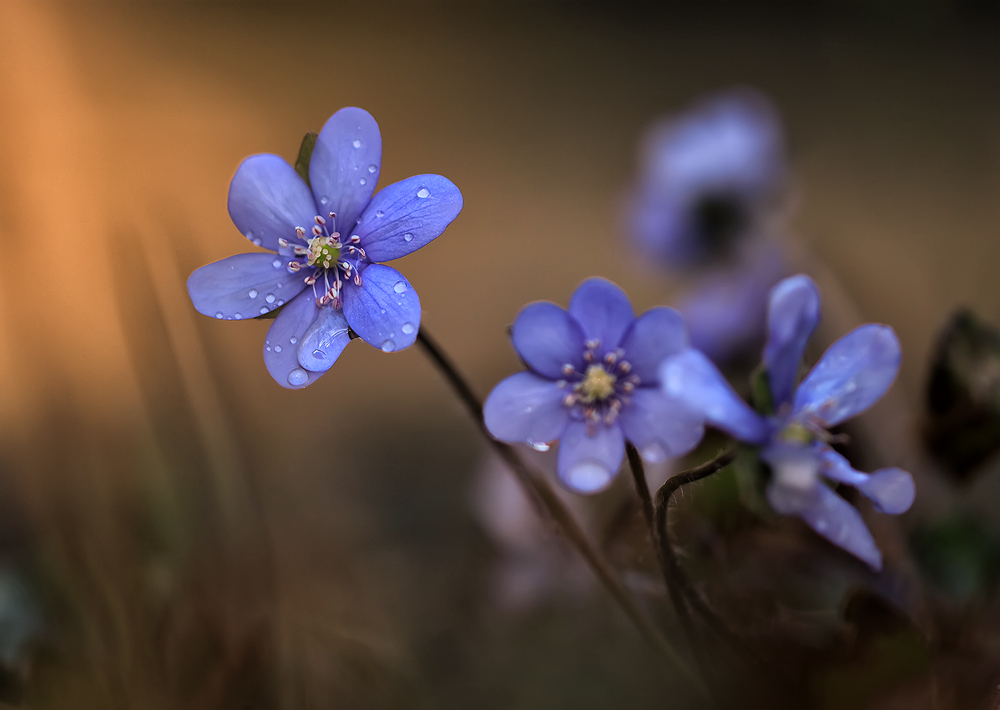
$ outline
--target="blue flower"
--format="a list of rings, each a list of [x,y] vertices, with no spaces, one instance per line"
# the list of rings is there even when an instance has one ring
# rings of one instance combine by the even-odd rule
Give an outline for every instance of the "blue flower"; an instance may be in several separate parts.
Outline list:
[[[605,279],[594,278],[583,281],[572,297],[568,311],[548,301],[529,304],[519,313],[511,332],[513,346],[529,370],[507,378],[494,388],[484,406],[485,423],[494,438],[511,443],[527,443],[540,447],[559,439],[558,474],[564,485],[577,492],[590,493],[605,489],[619,469],[625,452],[625,439],[630,440],[650,462],[687,453],[697,444],[703,433],[702,418],[661,390],[657,366],[668,356],[684,351],[689,345],[684,321],[673,308],[653,308],[636,319],[630,301],[621,289]]]
[[[417,250],[441,234],[462,210],[462,195],[453,183],[440,175],[418,175],[388,186],[372,197],[380,174],[382,143],[378,125],[370,114],[360,108],[344,108],[331,117],[318,135],[309,166],[308,184],[286,160],[274,154],[252,155],[241,163],[229,186],[228,209],[233,222],[251,243],[270,252],[241,254],[198,268],[187,281],[192,303],[200,313],[220,319],[235,320],[258,317],[282,306],[265,339],[264,358],[268,371],[281,386],[294,389],[309,385],[330,369],[350,340],[349,328],[368,343],[388,353],[412,346],[420,325],[421,309],[417,294],[401,272],[382,264]]]
[[[744,442],[759,447],[761,456],[773,473],[767,489],[767,498],[777,513],[797,515],[822,536],[880,570],[882,556],[858,511],[822,482],[821,477],[856,487],[881,513],[898,514],[907,510],[915,497],[911,474],[897,468],[885,468],[870,475],[854,470],[846,459],[831,448],[827,430],[868,409],[887,391],[898,373],[901,348],[891,327],[875,324],[862,325],[833,344],[796,388],[797,375],[806,344],[819,320],[821,299],[811,278],[799,275],[781,281],[771,292],[768,316],[768,340],[763,353],[775,415],[763,417],[744,403],[715,367],[700,352],[690,349],[666,360],[659,369],[664,391],[704,415],[706,421]]]
[[[763,97],[747,89],[714,96],[674,119],[653,127],[642,146],[640,175],[629,202],[627,216],[628,229],[642,249],[666,266],[679,269],[717,259],[744,238],[759,231],[761,223],[773,210],[775,199],[785,184],[786,169],[781,127],[776,114]]]

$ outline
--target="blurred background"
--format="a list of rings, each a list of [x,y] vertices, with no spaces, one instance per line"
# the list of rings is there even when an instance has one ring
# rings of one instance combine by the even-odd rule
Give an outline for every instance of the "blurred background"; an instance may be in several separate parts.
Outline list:
[[[700,579],[732,624],[767,641],[766,672],[720,676],[732,707],[987,708],[1000,681],[1000,610],[993,587],[1000,569],[1000,462],[990,454],[957,476],[925,447],[928,377],[942,331],[958,307],[969,307],[986,327],[1000,326],[1000,3],[957,0],[661,3],[338,3],[55,2],[2,0],[0,9],[0,646],[0,707],[77,708],[699,708],[691,686],[659,662],[604,593],[546,526],[483,513],[507,498],[476,481],[498,466],[434,369],[416,348],[390,356],[354,343],[324,380],[303,391],[282,390],[267,374],[260,353],[268,322],[214,322],[191,308],[184,281],[200,265],[249,249],[225,211],[229,179],[246,154],[271,151],[294,161],[301,137],[345,105],[363,106],[379,121],[384,141],[383,186],[417,173],[443,173],[462,189],[466,208],[440,240],[397,263],[422,297],[424,326],[447,348],[481,394],[520,367],[504,331],[524,303],[544,298],[564,304],[582,278],[602,274],[625,288],[639,311],[679,299],[691,277],[657,271],[623,237],[621,203],[636,170],[639,138],[653,122],[719,90],[748,85],[768,96],[784,122],[793,186],[785,235],[794,265],[816,275],[827,302],[820,348],[862,321],[890,323],[903,342],[903,370],[892,394],[858,422],[870,426],[865,464],[908,466],[917,479],[918,501],[907,517],[870,523],[895,572],[875,581],[843,555],[796,526],[716,523],[732,497],[721,484],[681,500],[681,544],[740,551],[723,591]],[[613,500],[577,502],[594,533],[680,646],[684,643],[659,587],[626,484]],[[859,578],[875,593],[848,595]]]

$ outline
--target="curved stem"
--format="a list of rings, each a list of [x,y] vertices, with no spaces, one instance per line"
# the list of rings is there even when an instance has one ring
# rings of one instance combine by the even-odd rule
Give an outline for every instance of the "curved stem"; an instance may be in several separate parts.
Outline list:
[[[733,447],[700,466],[680,473],[668,479],[657,492],[655,499],[654,539],[659,555],[668,589],[676,586],[679,592],[712,629],[735,644],[742,648],[744,643],[708,606],[691,584],[680,565],[669,539],[668,530],[668,513],[671,496],[682,486],[705,478],[724,468],[734,460],[738,451]],[[679,606],[672,592],[675,606]]]
[[[505,461],[531,498],[557,526],[581,555],[645,640],[691,680],[701,692],[706,692],[703,683],[654,625],[652,621],[632,597],[609,561],[589,540],[570,512],[543,477],[534,474],[522,460],[513,446],[496,440],[490,435],[484,424],[481,402],[451,360],[421,326],[416,340],[447,380],[496,453]]]

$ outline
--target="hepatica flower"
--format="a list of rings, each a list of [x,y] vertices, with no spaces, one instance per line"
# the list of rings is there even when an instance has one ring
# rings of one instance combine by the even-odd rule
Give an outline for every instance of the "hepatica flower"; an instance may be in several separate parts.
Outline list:
[[[784,186],[786,170],[781,127],[774,111],[762,96],[744,89],[711,98],[678,117],[652,128],[642,146],[640,175],[629,202],[627,216],[628,229],[641,247],[668,267],[681,268],[709,261],[726,253],[744,237],[757,231],[762,218],[772,211],[775,198]]]
[[[619,287],[604,279],[594,278],[584,281],[572,296],[568,311],[550,302],[535,302],[522,309],[514,323],[511,335],[513,346],[528,369],[504,380],[491,392],[484,406],[484,420],[493,437],[511,443],[527,443],[544,448],[547,442],[559,440],[558,475],[566,485],[577,492],[592,493],[604,489],[619,470],[628,438],[650,462],[687,453],[697,444],[703,433],[702,417],[662,391],[657,368],[664,358],[686,350],[688,341],[683,319],[671,308],[654,308],[636,318],[629,299]]]
[[[400,271],[382,264],[417,250],[441,234],[462,209],[462,196],[454,184],[440,175],[418,175],[388,186],[373,196],[380,173],[382,147],[379,126],[368,112],[358,108],[344,108],[331,117],[318,135],[308,168],[308,183],[280,156],[265,153],[248,157],[241,163],[229,187],[228,208],[233,222],[252,244],[269,252],[241,254],[198,268],[187,281],[192,303],[200,313],[220,319],[237,320],[258,317],[284,305],[265,337],[264,358],[268,371],[281,386],[296,389],[312,383],[332,366],[350,340],[349,328],[368,343],[388,353],[413,345],[420,324],[421,308],[416,292]]]
[[[874,323],[861,326],[834,343],[796,388],[796,380],[804,349],[819,320],[820,302],[816,286],[808,276],[800,275],[783,280],[771,291],[768,316],[768,340],[763,353],[776,415],[761,416],[742,401],[716,368],[698,351],[689,349],[664,361],[660,371],[664,392],[704,415],[706,421],[758,449],[773,473],[765,493],[777,513],[797,515],[822,536],[880,570],[882,557],[859,512],[824,483],[823,479],[853,486],[872,501],[877,510],[894,515],[906,511],[914,499],[914,486],[910,474],[898,468],[886,468],[869,475],[853,469],[846,459],[830,447],[829,429],[868,409],[886,392],[899,372],[900,346],[892,328]]]

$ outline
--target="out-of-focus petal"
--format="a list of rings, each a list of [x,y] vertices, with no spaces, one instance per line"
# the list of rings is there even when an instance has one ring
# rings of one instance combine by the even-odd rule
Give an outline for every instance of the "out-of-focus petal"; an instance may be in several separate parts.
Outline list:
[[[345,283],[343,290],[343,312],[351,328],[366,342],[386,352],[398,351],[411,346],[415,341],[420,326],[421,308],[419,299],[415,291],[402,274],[391,267],[373,263],[362,272],[362,284],[359,288],[351,282]]]
[[[439,175],[418,175],[388,186],[375,195],[352,233],[358,235],[369,259],[374,262],[385,262],[404,256],[422,247],[440,235],[462,210],[463,200],[460,190],[449,180]]]
[[[624,358],[631,366],[631,372],[638,377],[643,385],[659,384],[659,367],[667,357],[678,353],[688,347],[687,331],[683,319],[675,309],[664,307],[658,307],[647,311],[633,321],[622,338],[621,346],[625,352]]]
[[[200,313],[220,319],[235,320],[254,318],[273,310],[293,298],[305,288],[302,275],[287,271],[286,260],[274,254],[255,253],[251,254],[240,254],[200,267],[192,273],[187,282],[188,291],[195,309]]]
[[[791,401],[795,383],[806,345],[818,323],[820,314],[820,297],[817,287],[810,277],[800,274],[783,280],[776,285],[770,294],[768,314],[768,337],[764,352],[764,360],[767,370],[775,409]]]
[[[312,372],[302,368],[298,360],[299,346],[307,330],[316,319],[318,310],[315,300],[309,292],[292,300],[276,317],[267,334],[264,349],[264,360],[268,371],[277,383],[283,387],[291,389],[300,389],[316,381],[324,372]]]
[[[279,156],[271,154],[258,154],[246,158],[239,166],[231,182],[228,197],[228,210],[235,225],[253,244],[278,252],[280,238],[296,240],[295,227],[311,228],[317,209],[309,188],[291,165]]]
[[[484,421],[491,434],[496,438],[511,443],[521,443],[542,444],[558,439],[569,423],[568,409],[562,403],[567,391],[560,388],[553,382],[528,372],[521,372],[507,378],[498,384],[489,395],[484,405]]]
[[[825,485],[818,485],[815,490],[816,495],[809,505],[799,513],[800,517],[818,533],[836,545],[859,558],[876,570],[880,570],[882,565],[882,556],[864,522],[860,513],[844,499]]]
[[[631,402],[622,409],[618,420],[626,438],[636,446],[643,458],[652,463],[657,463],[668,458],[681,456],[691,451],[700,441],[704,433],[703,419],[680,401],[669,397],[658,388],[643,388],[635,389],[631,397]]]
[[[331,211],[336,213],[336,229],[346,238],[351,236],[358,219],[371,199],[380,175],[382,151],[382,141],[378,125],[368,112],[356,107],[347,107],[336,112],[327,122],[319,133],[310,162],[309,174],[316,205],[325,218]]]
[[[833,426],[866,410],[888,390],[898,373],[901,347],[891,327],[875,324],[867,324],[856,329],[833,344],[826,352],[798,388],[794,402],[794,411],[815,416],[828,426]]]
[[[680,400],[693,410],[701,414],[710,423],[744,442],[758,444],[762,443],[768,438],[769,430],[767,422],[744,403],[718,370],[704,355],[694,349],[689,349],[667,359],[660,368],[661,386],[667,395]]]
[[[573,491],[584,494],[595,493],[605,489],[611,482],[621,465],[625,450],[623,434],[618,426],[609,427],[599,424],[594,426],[593,436],[588,436],[586,423],[574,421],[569,424],[560,440],[558,459],[558,472],[560,480]]]
[[[585,280],[574,292],[569,305],[569,313],[581,324],[587,340],[600,340],[600,347],[596,350],[602,358],[605,353],[614,351],[618,347],[624,333],[635,317],[633,308],[626,294],[615,284],[607,279],[596,277]]]
[[[342,312],[327,306],[320,308],[317,316],[312,324],[305,332],[298,345],[297,357],[301,366],[311,372],[324,372],[332,367],[350,340],[347,322]]]
[[[550,302],[536,302],[527,305],[519,313],[513,325],[511,335],[513,346],[527,366],[539,374],[557,380],[564,377],[563,366],[568,364],[581,373],[586,368],[583,358],[585,336],[581,326],[567,311]]]

